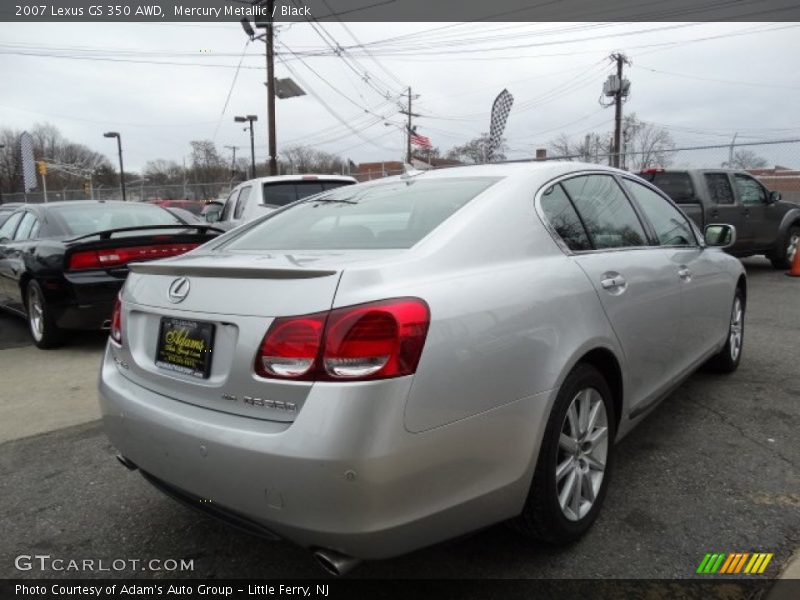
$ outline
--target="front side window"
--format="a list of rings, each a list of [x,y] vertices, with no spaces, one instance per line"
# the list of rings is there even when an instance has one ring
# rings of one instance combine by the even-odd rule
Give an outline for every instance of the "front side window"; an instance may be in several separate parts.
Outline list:
[[[696,240],[690,225],[684,216],[664,198],[639,183],[626,179],[625,184],[652,225],[661,246],[691,246],[696,245]]]
[[[734,180],[741,203],[747,205],[766,204],[767,198],[766,192],[759,182],[752,178],[744,175],[734,174]]]
[[[239,219],[242,217],[245,208],[249,199],[250,193],[252,188],[249,186],[242,188],[239,194],[234,213],[234,219]]]
[[[611,175],[584,175],[562,181],[563,186],[579,215],[595,248],[602,249],[643,246],[647,244],[644,230],[633,208],[621,189]]]
[[[727,173],[708,173],[704,176],[712,202],[719,204],[734,204],[734,195]]]
[[[341,187],[301,202],[271,215],[258,224],[220,247],[232,251],[368,249],[410,248],[480,193],[496,182],[499,178],[473,177],[405,180],[351,187]]]
[[[226,201],[222,210],[220,221],[227,221],[232,218],[233,208],[235,204],[236,200],[238,196],[238,192],[234,191],[229,197]]]
[[[591,243],[576,211],[560,184],[556,184],[545,191],[540,200],[540,206],[547,220],[569,249],[575,251],[588,250],[592,249]]]

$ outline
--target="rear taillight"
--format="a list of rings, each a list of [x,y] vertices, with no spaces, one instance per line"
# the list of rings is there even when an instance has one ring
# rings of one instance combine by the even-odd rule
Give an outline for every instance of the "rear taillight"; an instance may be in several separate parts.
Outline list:
[[[312,315],[278,318],[271,325],[262,342],[255,366],[258,375],[271,378],[320,381],[329,380],[369,380],[404,376],[415,372],[421,356],[430,321],[429,308],[423,300],[415,298],[400,298],[347,307]]]
[[[267,377],[296,378],[306,375],[313,367],[319,352],[325,320],[325,315],[312,315],[308,317],[275,319],[261,345],[260,359],[257,363],[257,370],[260,375]]]
[[[121,318],[122,306],[120,297],[118,296],[115,303],[111,319],[110,332],[110,336],[116,343],[121,344],[122,342],[122,327]]]
[[[185,243],[181,244],[172,244],[137,246],[122,248],[76,251],[69,256],[68,270],[80,270],[110,268],[124,265],[130,262],[151,260],[179,255],[198,247],[199,243]]]

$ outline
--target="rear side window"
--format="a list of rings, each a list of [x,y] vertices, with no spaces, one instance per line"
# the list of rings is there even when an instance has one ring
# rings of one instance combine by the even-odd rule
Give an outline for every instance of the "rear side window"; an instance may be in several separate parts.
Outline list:
[[[498,178],[474,177],[470,178],[446,178],[427,180],[401,180],[384,183],[342,187],[275,213],[222,246],[227,251],[368,249],[410,248],[471,200],[498,180]]]
[[[264,204],[277,207],[284,206],[303,198],[346,185],[352,184],[346,181],[330,181],[308,180],[274,183],[265,183],[263,191]]]
[[[586,228],[595,248],[600,249],[642,246],[646,245],[646,237],[642,225],[629,201],[612,176],[606,175],[589,175],[571,178],[561,182]]]
[[[734,204],[734,199],[733,191],[727,173],[708,173],[704,175],[706,183],[712,202],[719,204]]]
[[[14,240],[25,240],[31,238],[31,232],[33,228],[37,223],[37,220],[34,214],[27,212],[21,221],[20,224],[15,233]]]
[[[17,226],[22,218],[24,213],[20,212],[11,215],[0,228],[0,239],[4,238],[9,240],[12,239]]]
[[[652,172],[650,173],[641,173],[640,176],[660,189],[664,192],[676,203],[689,203],[696,202],[694,190],[690,175],[686,172]]]
[[[591,243],[576,211],[560,184],[556,184],[544,192],[540,201],[541,208],[547,220],[569,249],[575,251],[588,250],[592,249]]]
[[[653,226],[661,246],[691,246],[696,245],[696,240],[691,227],[686,218],[673,206],[667,200],[651,190],[640,184],[630,180],[625,180],[625,184]]]

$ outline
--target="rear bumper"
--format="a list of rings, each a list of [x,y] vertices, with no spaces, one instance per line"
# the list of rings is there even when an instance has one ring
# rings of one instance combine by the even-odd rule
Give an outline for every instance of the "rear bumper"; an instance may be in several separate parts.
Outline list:
[[[138,386],[123,376],[108,345],[98,388],[106,433],[118,450],[151,478],[177,491],[184,501],[201,501],[253,522],[301,546],[327,548],[358,558],[375,559],[397,555],[472,531],[519,514],[527,494],[552,394],[548,392],[513,402],[486,413],[423,433],[412,434],[403,427],[403,414],[411,377],[364,384],[316,384],[294,423],[279,423],[215,411],[167,398]]]
[[[65,273],[65,278],[67,290],[63,292],[51,292],[48,296],[48,300],[53,308],[57,326],[62,329],[79,330],[100,330],[110,320],[116,298],[125,281],[124,277],[112,276],[105,272]]]

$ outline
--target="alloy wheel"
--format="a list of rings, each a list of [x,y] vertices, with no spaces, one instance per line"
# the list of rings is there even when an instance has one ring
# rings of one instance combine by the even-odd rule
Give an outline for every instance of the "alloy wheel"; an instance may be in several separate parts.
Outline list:
[[[44,334],[44,312],[43,301],[37,287],[30,285],[28,295],[28,306],[29,326],[32,334],[36,341],[41,341]]]
[[[731,317],[729,338],[730,358],[735,362],[738,358],[741,352],[743,337],[743,323],[744,313],[741,299],[737,296],[734,301]]]
[[[559,440],[559,448],[555,474],[559,505],[565,517],[571,521],[577,521],[585,517],[594,504],[602,484],[608,455],[608,418],[604,402],[600,393],[595,388],[585,388],[577,393],[571,402],[563,423]]]

